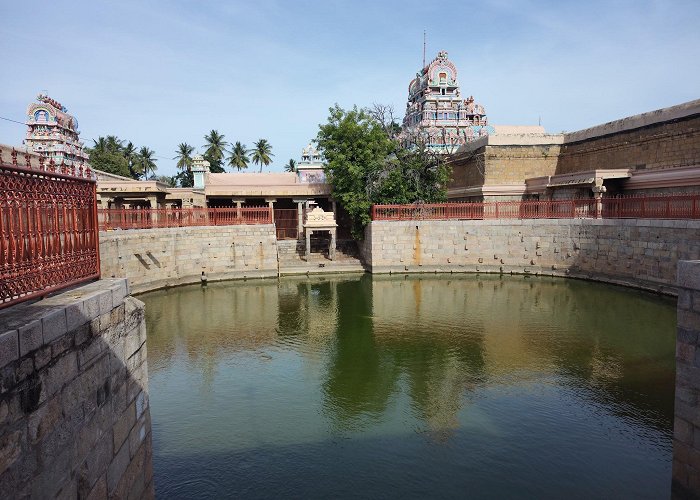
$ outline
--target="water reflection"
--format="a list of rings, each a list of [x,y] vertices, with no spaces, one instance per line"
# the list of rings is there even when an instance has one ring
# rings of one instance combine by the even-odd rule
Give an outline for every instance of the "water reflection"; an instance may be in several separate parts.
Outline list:
[[[353,442],[353,461],[380,460],[388,474],[398,474],[393,467],[434,467],[449,457],[476,473],[471,480],[488,485],[510,466],[514,482],[526,486],[534,468],[551,483],[556,474],[562,486],[576,484],[581,470],[599,479],[579,491],[601,494],[607,467],[627,467],[627,478],[661,484],[669,471],[673,404],[675,311],[671,300],[616,287],[556,279],[475,276],[397,277],[355,276],[221,283],[160,291],[146,294],[156,465],[162,456],[161,493],[173,493],[172,457],[257,451],[254,460],[270,460],[282,468],[289,453],[302,460],[338,459]],[[232,463],[227,473],[244,481],[264,480]],[[304,495],[314,491],[306,489],[303,475],[295,478]],[[562,472],[562,458],[576,473],[570,477]],[[380,495],[384,484],[380,478],[369,491]],[[442,477],[449,468],[445,463],[433,477]],[[484,460],[464,455],[467,448]],[[548,490],[544,481],[534,494]],[[639,491],[656,491],[646,483]],[[319,481],[309,470],[308,482]],[[635,458],[620,465],[630,452]],[[386,450],[381,443],[394,440]]]

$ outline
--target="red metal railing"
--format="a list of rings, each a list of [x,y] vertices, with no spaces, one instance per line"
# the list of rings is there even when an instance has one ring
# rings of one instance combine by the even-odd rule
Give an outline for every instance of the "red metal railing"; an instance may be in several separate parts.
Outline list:
[[[575,200],[537,201],[518,202],[514,201],[497,202],[465,203],[422,204],[414,205],[372,205],[372,220],[408,220],[509,219],[574,218],[595,216],[595,200],[581,199]]]
[[[395,205],[372,205],[372,220],[438,220],[501,219],[540,219],[563,218],[594,218],[599,216],[603,218],[651,218],[674,219],[700,219],[700,194],[668,196],[603,198],[598,208],[594,199],[553,200],[539,201],[513,201],[472,203],[468,202],[433,204]]]
[[[272,224],[272,214],[269,207],[248,207],[239,209],[235,208],[198,208],[176,209],[98,209],[99,228],[101,231],[119,229],[137,229],[200,226],[217,226],[251,224]]]
[[[0,308],[22,301],[40,297],[52,292],[99,277],[100,273],[96,207],[96,186],[90,169],[79,166],[56,165],[53,161],[47,164],[42,157],[37,168],[32,168],[29,156],[25,155],[25,166],[17,163],[17,152],[12,152],[12,165],[0,163]]]
[[[661,196],[606,198],[602,200],[602,218],[644,218],[667,219],[700,219],[700,194],[691,194],[687,195]]]

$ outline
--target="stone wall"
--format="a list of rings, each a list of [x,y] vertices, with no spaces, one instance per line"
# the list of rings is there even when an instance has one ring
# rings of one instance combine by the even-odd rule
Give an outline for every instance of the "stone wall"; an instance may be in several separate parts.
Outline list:
[[[637,169],[656,169],[700,165],[700,116],[694,115],[689,117],[647,125],[642,127],[604,135],[603,129],[598,136],[586,137],[585,131],[565,135],[565,142],[561,149],[556,166],[555,174],[565,174],[600,169],[626,168]]]
[[[678,263],[678,314],[676,356],[676,379],[673,454],[673,490],[676,498],[700,498],[700,413],[697,408],[700,401],[700,261]]]
[[[676,264],[681,259],[700,259],[700,221],[671,220],[553,219],[546,220],[374,221],[368,226],[363,244],[363,255],[372,273],[437,272],[479,272],[540,274],[575,277],[618,283],[675,294]]]
[[[138,292],[161,287],[199,282],[203,273],[211,280],[278,276],[277,246],[274,224],[259,225],[221,226],[150,229],[100,232],[101,273],[106,277],[127,277],[133,291]]]
[[[41,301],[17,305],[0,312],[0,476],[0,498],[153,498],[151,454],[151,434],[146,356],[146,333],[142,303],[128,295],[126,279],[114,279],[95,282]]]
[[[485,158],[485,184],[520,183],[529,178],[551,175],[556,167],[561,146],[554,144],[550,145],[541,144],[535,145],[487,146]]]

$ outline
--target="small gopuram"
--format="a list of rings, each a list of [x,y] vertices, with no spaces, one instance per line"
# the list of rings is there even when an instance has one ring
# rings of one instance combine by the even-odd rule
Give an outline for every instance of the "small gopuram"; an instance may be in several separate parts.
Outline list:
[[[297,165],[297,171],[300,183],[325,183],[325,174],[323,168],[324,167],[322,157],[319,151],[310,143],[302,150],[301,159]]]
[[[68,114],[65,106],[44,94],[39,94],[36,102],[29,104],[27,111],[27,119],[26,124],[28,128],[24,143],[29,151],[39,154],[48,160],[52,160],[58,165],[63,163],[69,166],[88,162],[88,156],[83,149],[83,144],[79,139],[78,121],[72,115]]]
[[[337,225],[333,212],[327,212],[317,206],[307,212],[306,221],[304,224],[306,243],[305,257],[308,262],[310,256],[311,242],[311,237],[314,232],[324,232],[326,231],[330,233],[329,252],[329,259],[333,260],[335,256],[336,242],[336,231]]]
[[[494,129],[489,125],[483,106],[475,102],[473,97],[462,98],[458,82],[456,66],[448,59],[447,51],[440,51],[435,59],[422,69],[409,84],[408,99],[401,137],[404,144],[411,145],[418,141],[423,141],[428,149],[435,152],[449,154],[453,153],[461,146],[477,138],[493,133]]]

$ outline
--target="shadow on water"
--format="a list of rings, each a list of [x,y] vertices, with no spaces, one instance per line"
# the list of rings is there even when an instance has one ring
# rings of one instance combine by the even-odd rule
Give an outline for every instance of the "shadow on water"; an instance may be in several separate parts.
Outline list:
[[[666,496],[670,482],[671,442],[673,410],[675,313],[673,300],[614,286],[546,278],[470,276],[394,277],[365,276],[236,282],[158,291],[140,297],[147,303],[156,487],[158,495],[184,497],[207,491],[251,497],[288,496],[462,496],[465,491],[485,493],[481,496],[591,497],[617,495],[643,497]]]

